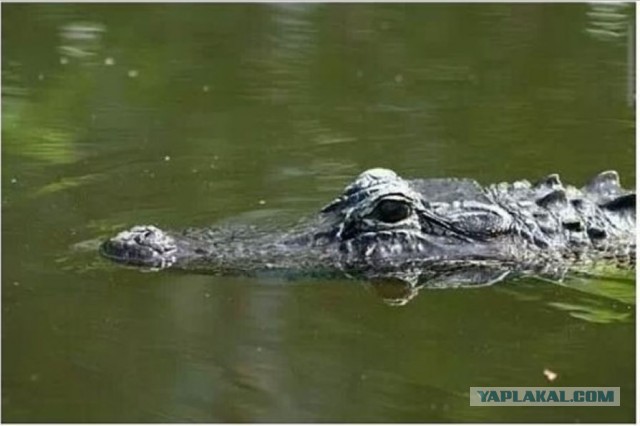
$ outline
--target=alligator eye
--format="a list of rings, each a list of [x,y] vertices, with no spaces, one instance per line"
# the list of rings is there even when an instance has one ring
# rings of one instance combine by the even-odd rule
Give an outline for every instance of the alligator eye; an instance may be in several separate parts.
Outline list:
[[[387,223],[395,223],[403,220],[410,216],[411,212],[411,207],[407,202],[396,200],[382,200],[375,208],[371,215],[374,218]]]

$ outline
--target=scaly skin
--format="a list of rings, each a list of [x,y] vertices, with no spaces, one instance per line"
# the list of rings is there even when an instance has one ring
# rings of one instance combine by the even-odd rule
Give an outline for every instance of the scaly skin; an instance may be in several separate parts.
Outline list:
[[[153,226],[136,226],[106,241],[101,247],[101,253],[113,261],[127,265],[158,269],[169,268],[216,273],[254,273],[277,270],[301,275],[320,274],[345,274],[361,276],[371,279],[398,279],[413,284],[427,284],[434,287],[446,287],[490,284],[512,275],[540,275],[559,279],[567,270],[587,268],[604,263],[619,268],[635,268],[635,192],[621,188],[617,172],[609,171],[598,174],[582,189],[562,184],[558,175],[550,175],[533,184],[523,180],[511,184],[501,183],[484,187],[469,179],[427,179],[405,180],[392,171],[384,169],[371,169],[363,173],[337,198],[310,219],[285,232],[267,233],[248,228],[216,229],[177,232],[165,231]]]

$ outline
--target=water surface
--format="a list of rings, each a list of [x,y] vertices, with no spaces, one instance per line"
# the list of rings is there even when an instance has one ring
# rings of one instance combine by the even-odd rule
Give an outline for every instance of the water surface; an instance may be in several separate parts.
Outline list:
[[[95,243],[133,224],[154,224],[166,228],[260,221],[287,223],[314,212],[336,196],[353,177],[369,167],[388,167],[407,177],[471,176],[483,183],[537,178],[558,171],[563,181],[580,185],[600,170],[617,169],[626,188],[635,183],[633,39],[634,4],[538,4],[395,4],[139,5],[7,4],[2,13],[2,408],[4,422],[318,421],[457,422],[472,421],[635,421],[635,280],[628,275],[572,278],[562,284],[523,279],[474,290],[424,291],[403,307],[388,306],[366,283],[344,280],[220,277],[171,273],[144,273],[110,264],[97,256]],[[469,386],[620,386],[621,407],[494,408],[469,406]],[[543,373],[546,368],[559,375],[551,384]]]

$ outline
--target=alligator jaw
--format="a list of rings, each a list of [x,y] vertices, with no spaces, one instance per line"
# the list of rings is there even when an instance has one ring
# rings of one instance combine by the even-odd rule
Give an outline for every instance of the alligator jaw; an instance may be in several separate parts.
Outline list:
[[[136,226],[128,230],[121,232],[103,243],[100,248],[101,253],[106,257],[119,263],[135,266],[146,267],[153,269],[161,269],[168,268],[176,262],[179,248],[175,239],[157,227],[145,225],[146,226]]]

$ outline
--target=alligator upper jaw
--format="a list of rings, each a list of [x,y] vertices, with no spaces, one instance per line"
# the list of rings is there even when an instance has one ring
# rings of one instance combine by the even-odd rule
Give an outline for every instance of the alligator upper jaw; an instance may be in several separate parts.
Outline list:
[[[154,226],[147,225],[134,227],[121,232],[100,245],[100,253],[108,259],[120,264],[157,270],[169,268],[189,270],[193,272],[212,273],[258,273],[262,271],[299,271],[332,269],[335,273],[337,257],[337,244],[329,244],[335,250],[314,249],[312,236],[307,235],[303,239],[299,233],[292,236],[283,233],[253,232],[247,233],[245,229],[211,229],[207,231],[206,237],[162,230]]]
[[[208,271],[279,270],[291,270],[302,269],[344,271],[350,274],[371,274],[384,277],[391,273],[395,274],[399,271],[429,271],[456,268],[456,264],[465,261],[471,265],[476,261],[489,266],[496,259],[498,250],[495,245],[475,244],[472,249],[467,245],[450,245],[422,239],[421,250],[403,250],[399,247],[392,248],[382,244],[374,244],[364,236],[343,243],[325,242],[319,245],[310,244],[314,240],[292,237],[282,238],[282,234],[257,236],[220,233],[214,238],[200,240],[184,234],[168,232],[151,225],[130,227],[104,242],[100,248],[101,254],[110,260],[120,264],[157,270],[173,267],[183,269]]]

